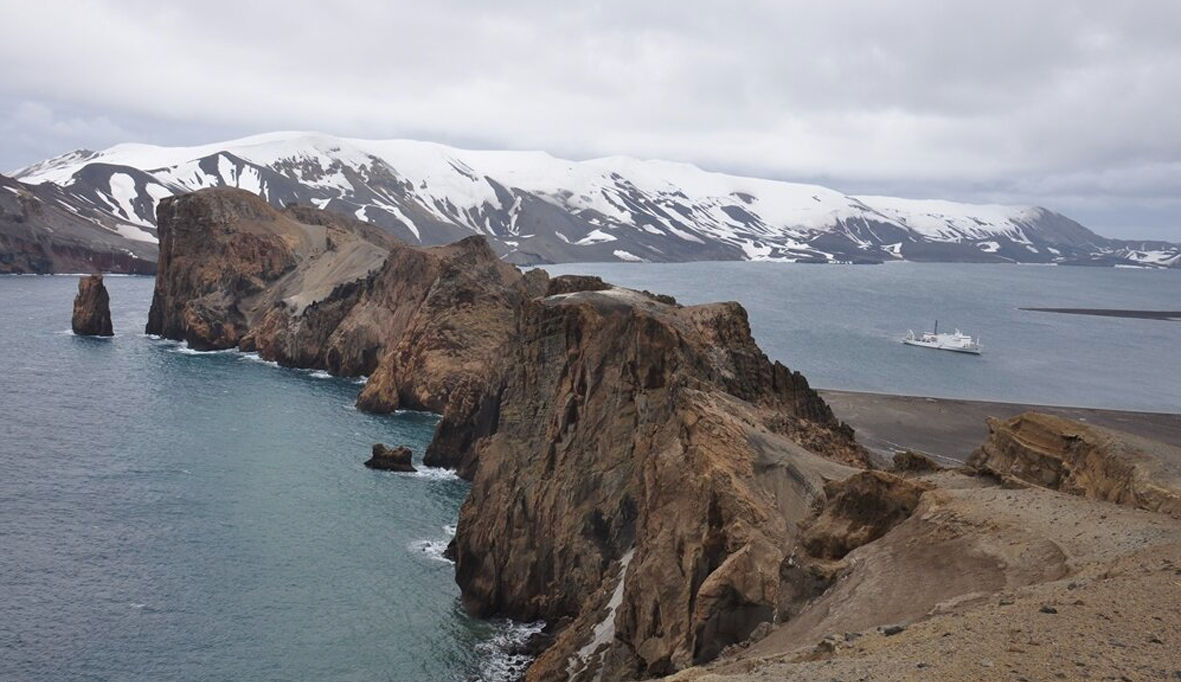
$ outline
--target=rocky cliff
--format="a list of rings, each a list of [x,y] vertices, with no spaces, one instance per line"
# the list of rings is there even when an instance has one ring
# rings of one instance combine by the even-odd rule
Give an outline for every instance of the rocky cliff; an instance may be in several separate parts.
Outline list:
[[[483,375],[494,351],[507,341],[515,309],[529,292],[529,279],[496,257],[481,237],[472,237],[451,245],[426,249],[410,247],[365,223],[303,206],[277,210],[256,196],[235,189],[215,189],[163,200],[158,211],[161,243],[160,270],[147,327],[147,332],[184,341],[199,351],[238,347],[287,366],[324,369],[337,375],[372,375],[358,403],[372,412],[408,408],[443,412],[452,389]]]
[[[1165,513],[1181,519],[1181,450],[1124,433],[1038,413],[1026,413],[1007,420],[989,419],[989,438],[970,458],[968,464],[1005,479],[1013,479],[1073,494]]]
[[[84,277],[79,280],[78,291],[73,305],[72,330],[76,335],[97,336],[114,336],[109,303],[109,295],[103,283],[102,274]]]
[[[771,620],[777,598],[779,564],[811,502],[826,482],[865,464],[864,453],[800,375],[767,360],[752,340],[744,309],[734,303],[681,307],[640,292],[601,286],[603,282],[562,280],[549,288],[560,293],[527,301],[520,310],[491,419],[484,401],[470,400],[468,414],[446,414],[439,430],[485,429],[486,434],[467,434],[480,465],[461,513],[456,540],[457,577],[466,607],[480,615],[496,614],[563,625],[558,639],[529,670],[529,680],[648,678],[712,659],[725,646],[745,639],[759,623]]]

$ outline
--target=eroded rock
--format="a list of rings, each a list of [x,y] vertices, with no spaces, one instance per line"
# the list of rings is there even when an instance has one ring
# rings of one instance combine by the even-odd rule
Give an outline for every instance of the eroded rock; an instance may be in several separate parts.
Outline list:
[[[395,448],[390,448],[383,444],[379,443],[373,445],[371,458],[364,463],[367,467],[381,470],[403,472],[416,472],[412,459],[412,452],[407,446],[399,446]]]
[[[1007,420],[989,419],[989,439],[969,458],[968,465],[1004,479],[1013,479],[1068,493],[1158,512],[1181,518],[1181,476],[1178,471],[1181,449],[1128,434],[1039,413],[1028,412]]]
[[[513,345],[503,358],[503,381],[491,403],[471,399],[467,413],[445,414],[439,432],[472,441],[479,462],[471,492],[461,512],[456,542],[457,577],[466,607],[476,614],[571,623],[531,668],[527,679],[635,679],[664,674],[711,658],[727,646],[747,640],[758,625],[773,618],[784,551],[826,477],[843,478],[852,471],[837,461],[864,465],[865,455],[802,377],[768,361],[751,339],[745,312],[734,303],[681,308],[626,289],[577,290],[526,302],[519,311]],[[800,441],[817,444],[830,460],[805,451]]]
[[[114,336],[109,303],[109,295],[105,287],[101,273],[79,279],[78,292],[74,301],[72,319],[72,329],[75,334],[89,336]]]

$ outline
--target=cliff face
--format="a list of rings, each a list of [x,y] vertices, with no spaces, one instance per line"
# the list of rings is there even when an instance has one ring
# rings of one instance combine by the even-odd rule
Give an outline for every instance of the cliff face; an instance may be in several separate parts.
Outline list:
[[[1181,450],[1159,443],[1144,440],[1132,435],[1038,413],[1026,413],[1008,420],[989,420],[990,437],[969,459],[969,465],[1003,478],[1010,478],[1073,494],[1164,513],[1181,519]]]
[[[361,408],[377,412],[405,408],[444,411],[450,392],[466,381],[482,378],[495,350],[508,340],[515,309],[529,293],[528,281],[513,267],[502,263],[479,236],[449,246],[424,249],[409,247],[367,224],[309,208],[274,209],[257,197],[238,190],[216,189],[164,200],[158,209],[161,244],[160,267],[147,332],[185,341],[198,350],[238,347],[290,367],[321,368],[338,375],[372,375],[358,402]]]
[[[599,291],[575,291],[527,301],[521,309],[492,416],[482,400],[469,401],[470,414],[446,414],[439,430],[484,429],[490,433],[468,435],[479,463],[471,492],[461,512],[456,539],[457,576],[466,606],[475,613],[570,624],[530,669],[530,680],[643,678],[666,673],[716,656],[723,646],[745,639],[757,624],[771,619],[776,603],[779,565],[801,518],[826,479],[843,477],[850,469],[800,448],[798,442],[809,443],[833,459],[863,466],[863,454],[802,377],[768,361],[751,339],[744,310],[733,303],[682,308],[634,291],[613,288]],[[550,289],[566,292],[577,283],[565,282]]]
[[[109,303],[109,295],[103,283],[102,274],[85,277],[79,280],[78,293],[74,301],[72,319],[72,329],[75,334],[91,336],[114,336]]]

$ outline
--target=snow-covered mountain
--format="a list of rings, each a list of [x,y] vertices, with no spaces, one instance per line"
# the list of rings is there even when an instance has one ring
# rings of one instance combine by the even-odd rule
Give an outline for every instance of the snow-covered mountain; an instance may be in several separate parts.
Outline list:
[[[986,205],[847,195],[826,187],[712,173],[687,164],[616,157],[574,162],[537,152],[469,151],[414,140],[368,141],[305,133],[275,133],[197,147],[160,147],[126,143],[101,152],[79,150],[18,170],[14,177],[26,185],[55,185],[75,205],[105,216],[133,238],[151,238],[156,205],[163,197],[213,186],[235,186],[260,194],[273,204],[304,203],[370,221],[413,243],[440,244],[476,233],[486,235],[507,260],[519,263],[578,261],[801,260],[814,262],[909,260],[1122,264],[1166,267],[1181,264],[1181,246],[1155,242],[1131,243],[1105,239],[1065,216],[1037,207]]]

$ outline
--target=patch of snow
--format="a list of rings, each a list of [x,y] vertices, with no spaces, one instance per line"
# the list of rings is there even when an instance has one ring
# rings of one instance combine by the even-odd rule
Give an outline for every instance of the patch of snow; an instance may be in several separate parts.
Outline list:
[[[613,255],[619,259],[626,262],[648,262],[647,259],[637,256],[625,250],[614,250]]]
[[[585,237],[574,243],[577,245],[584,246],[607,242],[618,241],[616,236],[606,233],[599,229],[595,229]]]
[[[591,640],[578,651],[572,658],[567,661],[567,679],[572,679],[575,673],[589,665],[592,656],[599,647],[610,642],[614,639],[616,628],[615,623],[616,613],[622,602],[628,571],[635,552],[634,548],[629,550],[621,557],[619,576],[607,605],[607,614],[593,629]],[[602,676],[598,674],[597,679]]]

